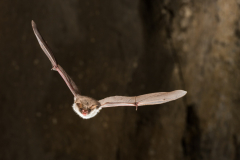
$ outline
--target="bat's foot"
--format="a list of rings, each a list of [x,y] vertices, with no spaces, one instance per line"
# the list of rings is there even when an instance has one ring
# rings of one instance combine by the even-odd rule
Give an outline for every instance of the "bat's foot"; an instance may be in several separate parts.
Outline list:
[[[138,104],[136,103],[135,102],[136,110],[136,112],[138,108]]]
[[[57,71],[58,66],[53,66],[53,68],[51,70]]]

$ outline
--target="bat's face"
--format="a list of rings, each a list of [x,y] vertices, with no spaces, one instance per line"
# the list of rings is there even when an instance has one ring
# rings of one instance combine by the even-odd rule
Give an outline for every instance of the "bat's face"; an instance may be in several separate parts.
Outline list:
[[[81,96],[77,96],[79,97],[75,97],[75,100],[73,106],[72,106],[74,110],[78,115],[84,119],[88,119],[93,117],[96,116],[96,115],[101,109],[99,102],[89,97]]]

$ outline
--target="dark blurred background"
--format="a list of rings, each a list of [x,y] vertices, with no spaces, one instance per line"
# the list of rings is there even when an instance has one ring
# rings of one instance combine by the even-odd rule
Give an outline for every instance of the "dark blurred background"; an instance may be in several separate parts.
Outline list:
[[[29,0],[14,1],[0,0],[0,145],[0,160],[7,160],[44,160],[156,160],[240,160],[240,27],[240,0],[234,0],[126,0],[66,0],[62,1],[52,0],[33,1]],[[54,53],[60,64],[78,85],[82,94],[99,99],[115,95],[122,95],[131,96],[154,92],[169,91],[180,89],[189,91],[185,97],[175,101],[161,105],[140,107],[136,113],[135,107],[121,107],[104,109],[94,118],[87,120],[83,120],[72,110],[73,96],[58,73],[51,71],[51,64],[39,46],[31,27],[31,20],[35,21],[40,31]]]

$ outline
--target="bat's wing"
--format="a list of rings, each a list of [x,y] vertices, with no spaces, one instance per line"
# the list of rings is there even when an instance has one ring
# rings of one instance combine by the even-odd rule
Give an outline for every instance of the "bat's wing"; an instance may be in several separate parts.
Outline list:
[[[136,99],[136,100],[138,104],[138,106],[151,105],[160,104],[175,100],[184,96],[187,92],[182,90],[175,90],[177,91],[167,92],[160,92],[147,94],[138,96]]]
[[[42,37],[38,30],[36,25],[34,21],[32,21],[32,27],[35,35],[40,45],[40,46],[49,59],[53,67],[52,69],[59,72],[59,73],[62,77],[73,94],[75,97],[78,93],[79,95],[79,91],[76,85],[70,77],[64,70],[57,62],[53,54],[45,41]]]
[[[99,100],[99,102],[103,108],[105,107],[109,107],[124,106],[135,106],[135,101],[136,97],[119,96],[111,96],[113,97],[108,97],[101,100]]]
[[[175,90],[177,91],[167,92],[160,92],[147,94],[133,97],[119,96],[108,97],[99,101],[101,105],[102,108],[108,107],[125,106],[136,106],[153,105],[160,104],[175,100],[184,96],[187,92],[182,90]]]

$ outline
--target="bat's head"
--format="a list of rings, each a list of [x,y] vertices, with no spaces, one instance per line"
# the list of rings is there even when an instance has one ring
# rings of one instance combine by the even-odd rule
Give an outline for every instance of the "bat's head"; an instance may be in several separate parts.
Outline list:
[[[93,117],[101,110],[100,103],[94,99],[89,97],[77,95],[74,99],[74,101],[73,108],[76,113],[81,117],[84,119],[88,119]]]

